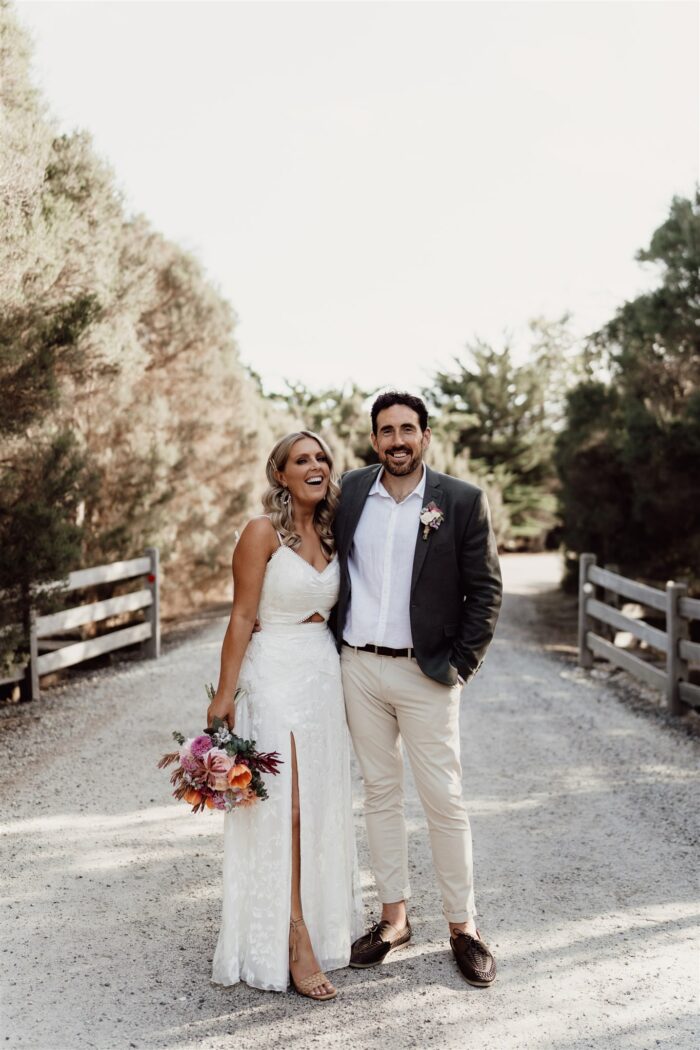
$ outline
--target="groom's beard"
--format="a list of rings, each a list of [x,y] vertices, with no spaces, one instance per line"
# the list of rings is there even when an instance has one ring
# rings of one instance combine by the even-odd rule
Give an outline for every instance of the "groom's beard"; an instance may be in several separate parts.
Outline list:
[[[405,451],[409,452],[409,457],[403,463],[399,464],[392,463],[385,452],[384,458],[380,457],[384,469],[390,474],[398,477],[408,475],[419,467],[422,462],[422,450],[411,457],[410,450],[402,447],[397,447],[391,452],[401,451]]]

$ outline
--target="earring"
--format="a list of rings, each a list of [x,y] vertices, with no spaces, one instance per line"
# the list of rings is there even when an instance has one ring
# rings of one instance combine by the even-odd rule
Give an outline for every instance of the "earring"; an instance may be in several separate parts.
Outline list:
[[[282,497],[282,501],[285,506],[288,506],[291,500],[291,494],[288,488],[285,485],[284,490]]]

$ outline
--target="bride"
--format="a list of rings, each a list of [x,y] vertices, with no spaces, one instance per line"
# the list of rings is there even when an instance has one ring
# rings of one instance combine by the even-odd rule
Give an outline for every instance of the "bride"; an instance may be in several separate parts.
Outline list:
[[[233,555],[234,600],[223,643],[218,688],[207,713],[208,725],[217,716],[263,752],[278,751],[283,759],[279,776],[265,778],[269,798],[225,816],[222,923],[213,963],[213,981],[229,986],[241,980],[260,989],[285,991],[290,978],[295,991],[317,1000],[331,999],[338,993],[324,971],[347,966],[352,942],[362,932],[360,891],[352,821],[349,749],[338,656],[327,622],[339,590],[339,570],[331,528],[338,497],[330,450],[321,438],[306,430],[289,434],[276,443],[267,464],[268,488],[262,500],[266,514],[252,519],[245,527]],[[261,629],[250,636],[257,617]],[[234,708],[236,687],[243,690]]]

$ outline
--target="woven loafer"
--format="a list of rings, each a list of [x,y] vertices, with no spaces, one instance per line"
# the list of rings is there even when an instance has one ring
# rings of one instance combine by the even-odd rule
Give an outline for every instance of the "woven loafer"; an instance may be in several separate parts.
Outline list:
[[[353,943],[349,966],[355,968],[366,968],[381,964],[390,952],[410,942],[412,932],[410,924],[406,919],[406,925],[400,930],[386,921],[381,921],[375,924],[368,932]]]
[[[458,930],[450,939],[450,944],[458,966],[461,972],[468,983],[477,987],[488,987],[496,977],[496,966],[494,958],[486,944],[478,937],[474,937]]]

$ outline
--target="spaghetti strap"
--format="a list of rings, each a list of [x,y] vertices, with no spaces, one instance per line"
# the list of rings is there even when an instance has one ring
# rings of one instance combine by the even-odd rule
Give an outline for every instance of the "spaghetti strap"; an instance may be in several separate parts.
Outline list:
[[[283,546],[283,540],[282,535],[279,531],[275,530],[275,532],[279,542],[279,546]],[[272,523],[270,515],[266,515],[266,516],[272,525]]]

